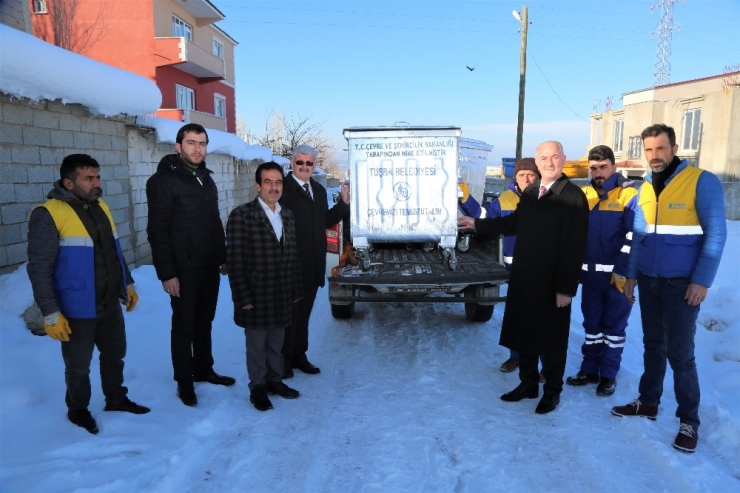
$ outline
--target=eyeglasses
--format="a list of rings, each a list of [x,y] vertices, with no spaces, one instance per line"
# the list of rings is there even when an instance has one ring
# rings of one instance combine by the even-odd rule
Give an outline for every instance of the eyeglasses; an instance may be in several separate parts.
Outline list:
[[[298,160],[294,162],[299,166],[307,166],[311,167],[315,164],[314,163],[313,161],[306,161]]]

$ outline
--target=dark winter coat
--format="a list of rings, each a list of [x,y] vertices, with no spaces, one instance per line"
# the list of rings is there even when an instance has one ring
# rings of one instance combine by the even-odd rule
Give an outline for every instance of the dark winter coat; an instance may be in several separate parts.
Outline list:
[[[258,199],[235,208],[229,216],[226,231],[227,239],[226,258],[234,308],[234,320],[237,325],[249,329],[282,329],[291,324],[293,302],[303,297],[298,260],[295,223],[291,211],[283,207],[280,214],[283,225],[282,239],[279,241],[271,224]],[[250,311],[241,308],[248,304],[254,305]]]
[[[556,293],[575,297],[586,248],[589,209],[584,193],[562,174],[542,199],[537,199],[541,181],[537,181],[524,191],[516,211],[508,216],[492,219],[476,219],[476,232],[484,234],[512,233],[517,235],[500,340],[501,345],[526,354],[547,354],[553,351],[562,351],[567,343],[570,319],[570,307],[556,308]]]
[[[147,181],[146,188],[148,204],[148,216],[147,233],[152,252],[153,262],[158,278],[163,281],[176,277],[186,269],[216,267],[225,262],[225,234],[219,211],[218,200],[218,190],[204,161],[195,171],[176,154],[171,154],[162,158],[154,175]]]
[[[321,185],[311,178],[310,183],[313,194],[313,200],[293,177],[291,172],[286,176],[280,204],[292,211],[295,219],[298,246],[299,260],[304,288],[307,292],[318,287],[324,286],[326,273],[326,228],[333,226],[349,214],[349,206],[340,200],[329,210],[326,189]]]

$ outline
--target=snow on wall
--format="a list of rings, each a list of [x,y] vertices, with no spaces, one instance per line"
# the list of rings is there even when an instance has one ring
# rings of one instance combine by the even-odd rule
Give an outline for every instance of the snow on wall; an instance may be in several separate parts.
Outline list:
[[[156,84],[139,75],[113,67],[58,47],[25,33],[0,24],[0,91],[13,96],[26,98],[37,101],[42,99],[59,100],[65,104],[77,103],[87,107],[93,115],[111,116],[122,114],[135,115],[151,113],[157,110],[161,103],[161,94]]]

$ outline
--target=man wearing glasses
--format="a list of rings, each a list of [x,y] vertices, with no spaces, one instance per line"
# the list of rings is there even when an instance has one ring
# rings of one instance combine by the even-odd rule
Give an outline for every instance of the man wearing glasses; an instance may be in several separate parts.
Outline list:
[[[309,320],[318,289],[325,285],[326,249],[326,229],[336,224],[349,214],[349,184],[343,184],[341,192],[341,199],[329,210],[326,189],[310,177],[314,172],[317,155],[317,150],[305,143],[295,147],[291,161],[291,171],[285,178],[283,194],[279,203],[293,212],[295,220],[299,262],[302,277],[304,297],[293,306],[292,326],[286,328],[282,350],[284,361],[284,371],[283,378],[291,378],[294,374],[292,369],[296,368],[307,374],[318,374],[321,370],[307,359]]]

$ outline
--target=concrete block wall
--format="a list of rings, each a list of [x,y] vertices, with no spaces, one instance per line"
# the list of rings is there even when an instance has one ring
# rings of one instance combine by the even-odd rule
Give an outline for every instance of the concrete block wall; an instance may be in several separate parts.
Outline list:
[[[57,101],[32,102],[0,93],[0,188],[0,273],[8,272],[27,260],[27,221],[32,208],[46,200],[46,195],[59,176],[59,167],[64,156],[74,153],[90,153],[100,164],[104,199],[110,207],[116,224],[126,260],[133,263],[134,253],[130,236],[130,188],[128,178],[128,165],[125,118],[103,118],[91,116],[87,109],[79,105],[65,105]]]
[[[154,173],[161,158],[175,150],[173,145],[157,144],[153,129],[135,126],[131,117],[111,118],[94,117],[82,106],[49,101],[36,102],[10,97],[0,92],[0,274],[11,271],[27,260],[27,227],[30,211],[44,200],[58,177],[59,164],[66,155],[74,153],[88,153],[99,161],[105,202],[110,206],[126,260],[132,267],[151,263],[151,253],[146,234],[147,216],[146,181]],[[226,155],[208,154],[207,162],[219,189],[219,204],[221,219],[225,223],[232,209],[255,197],[254,172],[259,163],[241,161]]]
[[[133,228],[132,235],[137,266],[152,263],[151,248],[148,242],[146,231],[148,211],[146,192],[146,182],[156,170],[160,161],[164,156],[175,152],[173,144],[157,144],[153,130],[145,127],[129,127],[127,138],[128,144],[128,159]],[[249,169],[256,169],[257,164],[238,160],[228,155],[208,154],[206,158],[207,167],[214,172],[212,176],[219,190],[219,205],[221,220],[225,226],[229,214],[234,208],[248,200],[254,187],[254,172]]]
[[[29,32],[30,28],[29,9],[28,0],[0,0],[0,23],[22,31]]]

